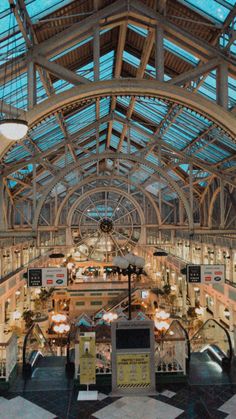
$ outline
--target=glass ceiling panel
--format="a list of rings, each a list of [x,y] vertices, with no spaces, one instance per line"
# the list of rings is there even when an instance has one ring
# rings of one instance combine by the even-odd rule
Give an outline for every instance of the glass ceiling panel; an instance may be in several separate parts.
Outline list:
[[[57,81],[53,83],[53,86],[56,92],[56,93],[60,93],[74,87],[74,85],[67,82],[63,80],[57,80]]]
[[[156,165],[156,166],[160,166],[160,164],[158,158],[151,153],[149,153],[148,156],[145,157],[145,161],[146,160]]]
[[[12,163],[17,161],[22,160],[26,158],[31,156],[31,154],[21,145],[16,145],[6,157],[4,161],[6,162],[4,163]]]
[[[185,50],[176,44],[172,42],[165,38],[164,41],[164,48],[169,51],[183,59],[193,64],[197,64],[199,61],[199,59],[189,52]],[[132,30],[142,37],[146,37],[148,33],[149,32],[145,29],[134,25],[128,25],[128,28]],[[154,74],[155,74],[155,70],[153,66],[150,70]],[[136,65],[129,60],[127,61],[132,65]],[[123,56],[124,61],[126,61],[127,57]]]
[[[220,38],[219,40],[219,44],[222,48],[226,48],[228,47],[228,43],[231,42],[231,38],[228,33],[223,33]],[[228,49],[232,55],[236,55],[236,41],[234,40],[231,44],[229,48]],[[232,27],[233,25],[229,25],[231,26],[234,31],[235,29],[235,22],[234,25],[234,27]]]
[[[24,73],[23,74],[12,80],[3,85],[0,86],[0,98],[4,97],[5,102],[22,109],[26,110],[27,106],[27,75],[28,74]]]
[[[46,15],[53,12],[58,9],[72,2],[71,0],[26,0],[25,2],[27,10],[28,13],[30,17],[35,17],[34,22],[37,19],[41,18]]]
[[[178,0],[182,3],[186,5],[209,19],[214,19],[219,22],[224,22],[229,13],[231,8],[229,2],[228,7],[223,6],[221,1],[211,0]]]
[[[100,118],[102,118],[107,115],[109,114],[110,106],[110,98],[102,98],[104,99],[100,99]]]
[[[68,131],[71,134],[85,127],[85,126],[94,122],[96,118],[96,112],[95,103],[93,104],[88,106],[81,110],[77,113],[70,117],[66,119]]]
[[[216,73],[217,72],[213,71],[206,77],[203,83],[198,89],[198,93],[202,94],[203,96],[207,97],[207,99],[216,101]]]
[[[164,41],[164,48],[169,51],[183,59],[188,62],[195,65],[199,63],[199,59],[189,52],[180,47],[180,46],[165,38]]]

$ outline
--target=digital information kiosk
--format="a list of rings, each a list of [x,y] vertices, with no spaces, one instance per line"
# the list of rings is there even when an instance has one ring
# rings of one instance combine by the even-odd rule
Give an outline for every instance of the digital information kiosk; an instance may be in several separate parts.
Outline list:
[[[155,394],[155,373],[154,350],[154,325],[153,321],[131,321],[114,321],[112,324],[112,391],[113,395],[136,394]]]

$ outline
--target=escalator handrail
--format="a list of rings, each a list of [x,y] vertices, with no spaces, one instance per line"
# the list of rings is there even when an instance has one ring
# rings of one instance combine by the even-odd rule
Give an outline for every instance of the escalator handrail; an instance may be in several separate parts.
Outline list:
[[[177,323],[180,327],[184,333],[186,340],[187,344],[188,356],[188,360],[190,360],[191,351],[190,350],[190,341],[189,336],[187,331],[178,319],[174,319],[170,324],[169,328],[166,331],[166,332],[163,337],[163,341],[165,339],[165,335],[168,335],[168,332],[172,324]]]
[[[27,365],[26,364],[26,350],[28,337],[31,332],[33,329],[35,325],[35,323],[33,323],[28,330],[24,338],[23,347],[23,366]]]
[[[45,337],[41,329],[37,323],[33,323],[28,330],[24,338],[23,347],[23,367],[26,366],[26,351],[28,338],[31,333],[33,329],[37,327],[40,331],[40,332],[43,336],[43,337],[47,344],[49,348],[52,355],[54,355],[54,353],[51,347],[51,346],[48,341]]]
[[[122,293],[119,297],[121,298],[114,299],[113,303],[108,304],[102,308],[104,308],[104,310],[109,311],[113,309],[114,309],[114,307],[120,304],[127,299],[128,299],[129,294],[128,291],[125,291],[125,293]],[[139,289],[137,288],[133,288],[131,291],[131,296]]]
[[[229,354],[227,354],[227,359],[228,357],[230,361],[231,360],[233,356],[233,350],[230,336],[228,330],[220,324],[217,320],[213,319],[207,319],[203,324],[198,330],[191,338],[190,340],[190,344],[191,346],[191,342],[196,336],[204,327],[208,322],[212,321],[218,325],[222,329],[223,329],[227,337],[228,342],[229,346]]]

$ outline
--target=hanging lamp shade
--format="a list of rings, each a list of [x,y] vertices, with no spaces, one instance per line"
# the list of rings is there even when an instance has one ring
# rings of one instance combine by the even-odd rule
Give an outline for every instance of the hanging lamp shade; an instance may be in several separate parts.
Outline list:
[[[6,49],[3,54],[4,65],[2,70],[4,78],[1,95],[0,116],[0,134],[10,141],[18,141],[24,138],[28,131],[28,124],[25,118],[21,116],[25,114],[24,108],[22,104],[22,99],[24,95],[22,80],[19,70],[19,66],[17,62],[19,55],[17,47],[16,35],[12,36],[15,25],[15,15],[17,15],[16,4],[12,1],[10,1],[9,9],[10,7],[9,19],[8,34],[6,40]]]
[[[0,132],[3,136],[12,141],[16,141],[20,140],[27,134],[28,130],[28,125],[27,121],[20,119],[14,118],[16,119],[12,118],[10,119],[6,119],[0,120]]]

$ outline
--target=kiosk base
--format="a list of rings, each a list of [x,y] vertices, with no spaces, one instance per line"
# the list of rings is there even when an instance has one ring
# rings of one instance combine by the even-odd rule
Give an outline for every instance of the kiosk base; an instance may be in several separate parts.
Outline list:
[[[98,400],[98,391],[94,390],[96,391],[92,391],[86,390],[88,391],[79,391],[77,399],[77,401],[87,401]]]

